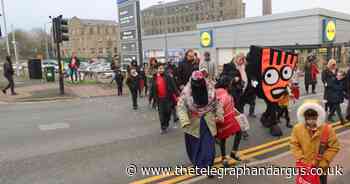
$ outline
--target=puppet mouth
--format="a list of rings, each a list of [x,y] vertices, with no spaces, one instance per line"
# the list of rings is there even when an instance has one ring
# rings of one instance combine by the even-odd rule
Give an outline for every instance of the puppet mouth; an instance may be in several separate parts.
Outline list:
[[[286,91],[286,88],[275,88],[277,89],[273,89],[271,92],[272,97],[276,99],[280,98]]]

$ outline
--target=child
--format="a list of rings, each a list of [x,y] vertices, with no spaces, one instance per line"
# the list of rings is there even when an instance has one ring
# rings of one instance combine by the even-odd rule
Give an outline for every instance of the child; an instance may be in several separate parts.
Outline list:
[[[232,78],[225,76],[221,76],[217,83],[215,87],[216,89],[216,95],[219,102],[223,105],[224,113],[224,122],[217,122],[217,134],[216,138],[220,140],[220,146],[223,165],[228,168],[228,161],[226,157],[226,141],[230,136],[235,135],[235,138],[230,157],[231,156],[234,160],[241,161],[237,153],[239,146],[242,134],[240,126],[236,119],[236,112],[238,112],[234,107],[234,101],[232,96],[228,92],[229,87],[232,82]]]
[[[293,128],[293,127],[290,123],[289,111],[288,108],[289,104],[289,100],[291,96],[288,94],[290,94],[288,90],[284,93],[283,97],[278,103],[280,110],[279,108],[280,112],[279,110],[277,119],[280,120],[281,117],[284,117],[286,120],[286,124],[287,128]]]

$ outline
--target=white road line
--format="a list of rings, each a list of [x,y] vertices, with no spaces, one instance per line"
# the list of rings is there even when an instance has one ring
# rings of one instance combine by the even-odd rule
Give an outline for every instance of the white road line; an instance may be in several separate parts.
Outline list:
[[[63,129],[70,128],[70,124],[66,123],[55,123],[53,124],[43,124],[38,126],[38,128],[42,131],[46,131],[59,129]]]

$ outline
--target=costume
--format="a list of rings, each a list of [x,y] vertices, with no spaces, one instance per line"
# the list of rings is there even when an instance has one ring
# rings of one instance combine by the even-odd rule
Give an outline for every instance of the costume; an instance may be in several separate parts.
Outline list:
[[[279,108],[278,103],[283,97],[287,90],[290,80],[292,79],[297,62],[298,59],[297,54],[292,53],[270,48],[263,48],[255,46],[251,46],[250,51],[247,57],[247,73],[250,77],[249,81],[256,90],[257,96],[265,101],[267,108],[261,117],[261,121],[264,126],[271,129],[270,133],[273,136],[282,136],[282,131],[278,125],[278,121],[277,114]]]

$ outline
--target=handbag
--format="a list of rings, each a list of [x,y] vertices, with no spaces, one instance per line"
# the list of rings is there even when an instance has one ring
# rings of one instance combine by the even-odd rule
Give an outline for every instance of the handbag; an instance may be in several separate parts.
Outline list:
[[[297,161],[296,166],[299,170],[300,171],[301,169],[306,172],[304,172],[302,175],[299,171],[299,173],[296,178],[296,184],[320,184],[320,176],[318,175],[313,175],[311,174],[311,170],[317,168],[319,163],[321,160],[323,156],[323,155],[327,148],[327,143],[329,138],[329,134],[330,126],[332,125],[327,124],[324,128],[322,132],[321,137],[319,152],[316,156],[316,165],[308,164],[305,163],[301,161]]]
[[[245,114],[241,113],[235,108],[234,109],[235,113],[236,111],[236,115],[235,117],[240,126],[241,130],[244,131],[248,131],[250,128],[250,124],[248,120],[248,119]]]

